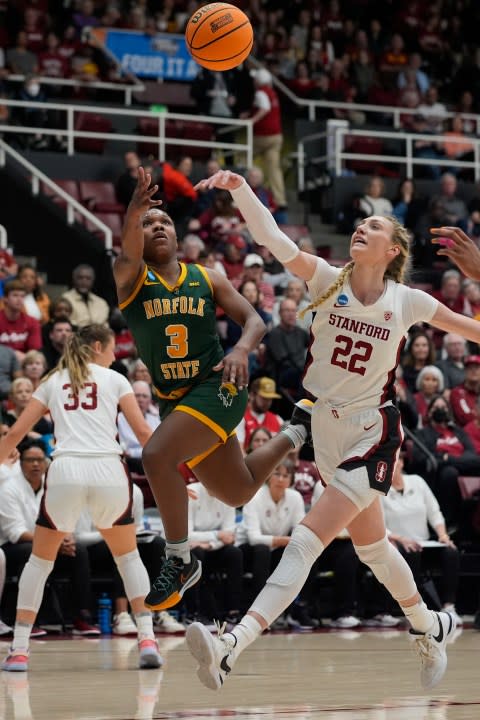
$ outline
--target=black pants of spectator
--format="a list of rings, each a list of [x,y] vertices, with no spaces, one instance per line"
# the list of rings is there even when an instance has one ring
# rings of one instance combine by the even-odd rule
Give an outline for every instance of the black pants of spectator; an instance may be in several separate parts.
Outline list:
[[[199,613],[211,619],[222,614],[222,610],[214,593],[219,591],[212,584],[211,575],[218,572],[226,574],[226,581],[221,584],[223,595],[221,601],[223,605],[223,614],[227,616],[241,611],[243,603],[243,578],[244,568],[242,551],[234,545],[226,545],[216,550],[208,550],[198,547],[193,549],[193,553],[202,563],[202,579],[186,595],[186,606],[190,614]]]
[[[438,501],[446,522],[447,527],[455,526],[458,527],[461,520],[461,514],[462,500],[458,481],[458,477],[461,473],[457,468],[450,464],[443,464],[437,469],[433,483],[431,487]]]
[[[403,547],[399,546],[399,550],[406,560],[411,569],[420,592],[425,581],[425,574],[429,571],[437,571],[435,578],[435,583],[441,603],[444,604],[455,603],[459,581],[460,563],[460,555],[457,549],[446,546],[441,548],[425,548],[421,551],[417,552],[407,552]]]
[[[106,542],[102,540],[87,547],[94,577],[108,579],[112,584],[112,590],[113,600],[126,597],[124,586],[116,564]],[[138,541],[138,548],[140,556],[147,570],[151,582],[158,576],[162,559],[164,555],[165,541],[159,536],[154,536],[151,542]]]
[[[315,577],[319,572],[333,570],[334,608],[332,614],[333,619],[350,615],[355,615],[356,611],[358,586],[358,572],[361,564],[350,539],[344,539],[335,539],[323,552],[313,566],[310,575],[311,581],[306,583],[307,595],[305,599],[310,607],[315,607]],[[319,612],[315,612],[316,617]]]
[[[74,617],[79,617],[91,609],[91,581],[89,556],[86,547],[79,542],[76,546],[76,553],[74,557],[58,554],[50,577],[69,578],[71,585],[72,611]],[[15,544],[7,543],[2,546],[6,559],[6,577],[20,577],[24,567],[31,554],[32,542],[20,542]],[[42,610],[47,611],[46,606]]]

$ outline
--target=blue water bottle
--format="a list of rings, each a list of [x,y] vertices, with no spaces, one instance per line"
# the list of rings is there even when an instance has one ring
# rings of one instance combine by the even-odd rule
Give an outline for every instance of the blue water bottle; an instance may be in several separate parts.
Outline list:
[[[102,634],[111,634],[112,630],[112,602],[110,597],[104,591],[98,600],[98,611],[97,609],[99,627]]]

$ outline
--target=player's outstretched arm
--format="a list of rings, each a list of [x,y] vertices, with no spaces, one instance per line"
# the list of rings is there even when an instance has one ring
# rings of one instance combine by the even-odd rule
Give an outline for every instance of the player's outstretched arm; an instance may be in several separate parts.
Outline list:
[[[48,408],[35,398],[32,398],[15,423],[10,428],[7,434],[0,440],[0,464],[4,463],[10,454],[16,447],[30,430],[43,416],[47,412]]]
[[[433,235],[432,244],[439,245],[440,249],[436,252],[440,256],[445,256],[458,266],[465,276],[475,280],[480,281],[480,250],[470,237],[468,237],[464,231],[457,227],[443,226],[445,227],[433,228],[430,230]]]
[[[440,303],[433,317],[428,323],[446,332],[456,333],[469,340],[476,343],[480,343],[480,323],[474,319],[455,312],[451,310],[446,306]]]
[[[159,190],[157,185],[151,186],[151,175],[139,166],[137,184],[127,209],[123,226],[121,240],[121,250],[114,263],[113,270],[117,291],[124,296],[133,286],[143,268],[143,251],[144,247],[143,230],[143,217],[150,208],[161,205],[162,200],[153,200],[152,196]]]
[[[219,170],[210,177],[199,182],[195,188],[203,191],[216,188],[230,191],[238,208],[245,220],[252,236],[257,244],[266,246],[277,259],[294,274],[308,282],[312,279],[319,261],[314,255],[300,251],[297,245],[284,233],[279,228],[269,210],[260,201],[242,176],[227,170]]]

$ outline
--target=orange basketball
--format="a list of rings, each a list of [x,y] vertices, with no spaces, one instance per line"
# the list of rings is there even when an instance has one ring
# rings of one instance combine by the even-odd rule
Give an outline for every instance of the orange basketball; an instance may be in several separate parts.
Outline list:
[[[207,4],[200,8],[192,15],[187,24],[185,34],[187,47],[194,60],[205,68],[216,71],[224,71],[235,67],[242,63],[250,53],[253,43],[253,28],[246,14],[233,5],[221,2]]]

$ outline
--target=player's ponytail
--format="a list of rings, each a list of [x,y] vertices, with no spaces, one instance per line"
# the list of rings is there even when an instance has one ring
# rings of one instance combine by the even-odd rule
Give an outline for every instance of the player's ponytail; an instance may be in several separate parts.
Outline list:
[[[54,372],[67,370],[69,376],[73,394],[78,395],[82,387],[89,379],[90,371],[88,364],[93,360],[93,345],[99,341],[103,351],[114,334],[110,328],[97,324],[91,324],[82,328],[72,335],[68,340],[65,347],[64,352],[57,365],[46,377],[45,380]]]

